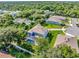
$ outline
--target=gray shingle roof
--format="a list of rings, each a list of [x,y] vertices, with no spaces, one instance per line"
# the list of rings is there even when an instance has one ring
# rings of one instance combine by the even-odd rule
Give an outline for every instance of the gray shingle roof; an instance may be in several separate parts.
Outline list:
[[[59,34],[56,39],[56,41],[54,45],[54,47],[55,47],[61,44],[66,42],[66,37],[63,35]]]
[[[50,21],[59,22],[66,19],[65,17],[61,16],[54,16],[50,17],[47,21]]]
[[[73,48],[77,50],[79,52],[77,41],[75,37],[72,37],[68,39],[66,36],[65,34],[65,36],[60,34],[57,36],[57,37],[56,41],[54,45],[54,47],[56,47],[62,44],[66,44],[67,45],[72,47],[70,48]]]
[[[66,29],[66,32],[72,35],[79,36],[79,28],[75,27],[70,27]]]

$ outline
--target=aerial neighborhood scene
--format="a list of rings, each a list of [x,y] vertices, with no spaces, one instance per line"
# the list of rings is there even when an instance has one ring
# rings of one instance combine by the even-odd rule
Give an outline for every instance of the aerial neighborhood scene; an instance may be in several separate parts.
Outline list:
[[[79,58],[79,2],[75,2],[59,1],[58,2],[52,1],[19,1],[17,2],[13,1],[10,1],[6,2],[0,2],[0,58]]]

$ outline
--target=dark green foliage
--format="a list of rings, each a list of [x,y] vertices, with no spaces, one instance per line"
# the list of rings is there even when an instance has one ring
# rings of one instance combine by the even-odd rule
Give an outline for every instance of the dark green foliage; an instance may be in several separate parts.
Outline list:
[[[4,14],[4,15],[0,17],[0,26],[2,27],[3,26],[4,27],[13,25],[13,20],[14,20],[12,16],[8,14]]]
[[[0,27],[0,42],[4,42],[5,44],[10,43],[15,41],[16,42],[17,42],[23,38],[24,38],[25,34],[24,32],[15,28],[9,27],[5,28],[3,28],[1,29]]]
[[[47,36],[48,36],[49,42],[51,42],[52,38],[53,37],[52,32],[49,32]]]
[[[21,41],[21,42],[22,43],[17,45],[23,48],[33,52],[32,45],[29,43],[25,41]]]
[[[46,10],[50,10],[50,6],[48,5],[44,6],[40,9]]]
[[[47,50],[43,50],[39,52],[37,51],[35,56],[33,56],[33,57],[37,58],[35,57],[40,58],[72,58],[79,57],[79,54],[73,49],[69,46],[65,45],[61,45],[57,48],[48,48]]]
[[[25,2],[0,2],[0,8],[1,10],[16,11],[22,11],[15,16],[17,17],[13,17],[8,13],[7,13],[2,16],[0,16],[0,50],[1,52],[4,48],[8,50],[8,53],[18,58],[31,57],[49,58],[58,58],[56,57],[60,58],[58,57],[65,58],[70,58],[79,57],[79,55],[75,50],[70,47],[65,45],[61,46],[60,46],[57,48],[52,48],[55,42],[57,35],[62,33],[62,31],[52,31],[48,33],[48,37],[46,38],[41,38],[41,37],[36,40],[38,44],[39,45],[35,45],[35,46],[28,43],[24,40],[25,38],[26,36],[27,38],[27,34],[26,30],[27,31],[39,23],[45,27],[48,28],[59,28],[63,26],[65,26],[66,21],[68,24],[68,18],[67,20],[62,22],[64,24],[58,25],[46,24],[45,19],[47,19],[51,16],[54,15],[58,15],[70,17],[77,17],[78,19],[79,15],[79,2],[52,2],[54,1],[48,2],[50,1],[44,2],[46,1],[42,2],[41,1],[39,2],[40,1],[36,2],[38,1],[27,2],[23,1]],[[35,54],[36,55],[32,56],[29,54],[19,50],[20,49],[16,49],[12,46],[13,47],[9,47],[11,43],[14,43],[21,47],[29,50],[35,53]],[[16,24],[12,21],[16,19],[13,18],[26,18],[32,21],[33,22],[29,25],[26,25],[25,23],[19,24],[21,23],[17,24],[19,23]],[[45,14],[45,11],[49,11],[47,12]],[[76,25],[79,26],[79,24]],[[7,48],[8,47],[10,48]]]
[[[9,50],[8,48],[8,53],[17,58],[29,58],[30,56],[31,55],[20,50],[16,49],[12,46],[10,46]]]

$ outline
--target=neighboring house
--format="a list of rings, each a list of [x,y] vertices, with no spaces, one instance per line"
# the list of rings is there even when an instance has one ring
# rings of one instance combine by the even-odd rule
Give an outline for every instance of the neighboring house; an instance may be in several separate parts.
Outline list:
[[[25,19],[19,18],[16,19],[12,22],[17,23],[23,24],[21,23],[23,23]]]
[[[56,41],[54,45],[54,47],[57,47],[62,44],[66,44],[72,48],[76,49],[77,52],[79,52],[77,41],[75,38],[76,37],[71,37],[64,35],[59,34],[57,37]]]
[[[7,54],[0,52],[0,58],[14,58],[14,57],[8,54]]]
[[[66,33],[67,33],[75,37],[79,36],[79,28],[77,27],[70,27],[66,29]]]
[[[28,31],[28,37],[26,37],[26,41],[32,43],[33,45],[33,42],[36,46],[37,44],[37,43],[35,39],[38,37],[39,38],[40,37],[44,37],[45,38],[47,36],[48,32],[48,30],[44,28],[39,24],[37,24],[37,25]]]
[[[54,47],[56,47],[60,45],[61,44],[65,43],[67,41],[65,36],[60,34],[59,34],[56,39],[56,41],[54,45]]]
[[[54,13],[54,12],[47,10],[44,11],[45,15],[49,15]]]
[[[48,30],[44,28],[44,27],[39,24],[38,24],[30,30],[28,31],[29,33],[34,35],[34,34],[38,36],[38,35],[44,37],[46,37],[48,33]]]
[[[13,15],[11,16],[16,17],[17,13],[22,12],[20,11],[13,11],[9,13],[11,14],[9,15]]]
[[[27,25],[30,25],[32,21],[28,19],[25,19],[24,23]]]
[[[72,18],[72,26],[71,26],[67,28],[66,27],[66,32],[65,30],[66,34],[69,34],[74,37],[78,37],[79,35],[79,27],[77,26],[78,20],[77,22],[77,18]]]
[[[11,12],[10,15],[13,15],[11,16],[15,17],[17,13],[15,12]]]
[[[0,10],[1,15],[2,14],[11,12],[10,11],[4,10]]]
[[[27,25],[31,24],[31,20],[24,18],[18,18],[13,21],[15,23],[21,23],[19,24],[25,23]]]
[[[0,14],[3,14],[3,12],[4,11],[0,10]]]
[[[66,19],[65,17],[61,16],[53,16],[49,18],[45,21],[48,23],[53,24],[62,24],[62,21]]]

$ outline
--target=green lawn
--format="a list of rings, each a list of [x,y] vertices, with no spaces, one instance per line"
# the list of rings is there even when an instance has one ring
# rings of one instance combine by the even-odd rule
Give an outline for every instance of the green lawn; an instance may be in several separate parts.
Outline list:
[[[52,38],[50,43],[50,47],[53,47],[54,45],[58,34],[63,34],[63,35],[65,34],[61,31],[51,31],[52,35]]]
[[[62,28],[62,26],[60,25],[52,24],[48,24],[43,27],[48,28]]]

